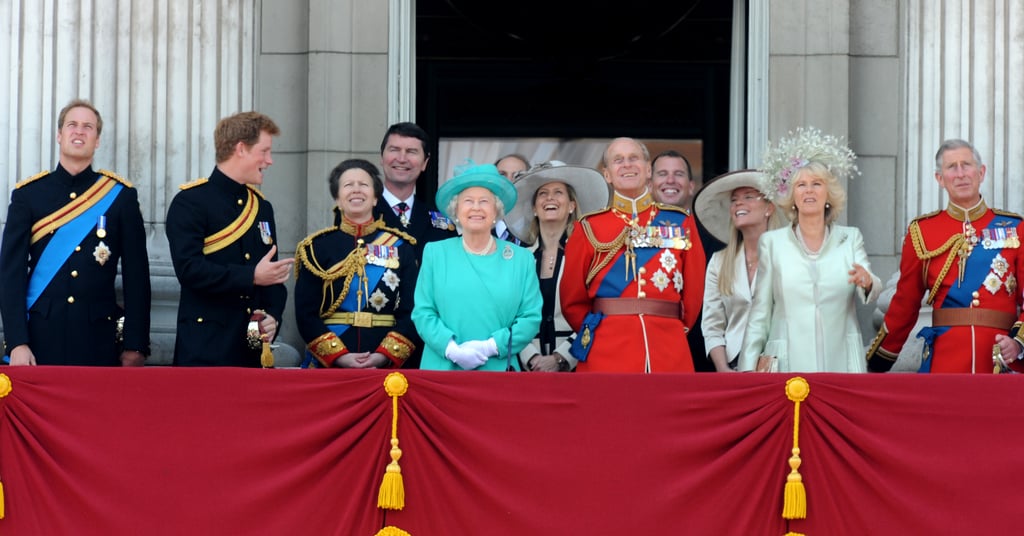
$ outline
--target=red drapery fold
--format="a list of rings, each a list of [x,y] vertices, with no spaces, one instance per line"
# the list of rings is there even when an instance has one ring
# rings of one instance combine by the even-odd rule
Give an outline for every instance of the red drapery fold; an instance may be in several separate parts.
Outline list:
[[[739,534],[780,536],[790,530],[808,535],[919,534],[1006,534],[1018,531],[1012,516],[1004,514],[1018,493],[1024,470],[1015,453],[1024,442],[1024,429],[1017,414],[1024,377],[806,374],[811,393],[800,409],[801,472],[807,491],[807,519],[787,523],[780,515],[793,433],[793,405],[783,391],[788,375],[747,374],[717,375],[520,374],[408,371],[409,391],[399,401],[398,433],[407,507],[386,512],[376,508],[377,491],[389,459],[392,402],[382,387],[387,371],[314,370],[18,368],[6,367],[14,390],[0,401],[0,476],[6,489],[6,518],[0,521],[3,534],[120,534],[373,535],[386,523],[418,536],[478,534],[505,535]]]

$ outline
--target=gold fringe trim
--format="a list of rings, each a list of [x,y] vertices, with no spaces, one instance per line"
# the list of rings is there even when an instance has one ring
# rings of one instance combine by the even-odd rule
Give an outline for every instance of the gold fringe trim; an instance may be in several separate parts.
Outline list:
[[[392,398],[392,408],[393,412],[390,456],[392,460],[388,465],[378,495],[378,507],[383,509],[402,510],[405,505],[405,492],[401,469],[398,462],[402,454],[397,435],[398,413],[398,398],[404,395],[408,389],[408,380],[401,372],[391,372],[384,381],[385,392]]]
[[[799,414],[800,404],[809,394],[809,384],[803,377],[793,377],[786,381],[786,394],[788,399],[794,402],[794,422],[792,455],[789,459],[791,471],[787,478],[784,493],[784,502],[782,516],[786,519],[802,519],[806,518],[807,505],[805,488],[798,470],[801,464],[800,451],[798,443],[799,433]]]
[[[6,397],[12,390],[12,383],[10,379],[6,374],[0,373],[0,398]],[[0,482],[0,519],[5,518],[5,495],[2,482]]]
[[[411,536],[411,534],[403,530],[393,526],[387,526],[382,529],[375,534],[375,536]]]

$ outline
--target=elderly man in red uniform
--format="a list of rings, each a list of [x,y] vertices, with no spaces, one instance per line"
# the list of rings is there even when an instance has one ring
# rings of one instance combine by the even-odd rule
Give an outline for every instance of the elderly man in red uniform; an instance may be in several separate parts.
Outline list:
[[[580,360],[577,371],[628,372],[693,372],[693,363],[686,341],[686,333],[699,315],[703,294],[705,258],[693,219],[686,210],[655,203],[647,187],[651,174],[650,154],[644,144],[629,138],[617,138],[607,148],[602,159],[604,178],[615,190],[610,207],[587,215],[577,222],[566,245],[564,269],[560,288],[561,308],[567,321],[578,333],[571,353]]]
[[[932,324],[916,335],[924,339],[926,352],[919,372],[986,373],[1009,366],[1024,371],[1020,363],[1023,347],[1020,280],[1024,277],[1024,260],[1020,252],[1020,237],[1024,231],[1021,216],[987,207],[979,192],[986,170],[976,149],[966,141],[953,139],[942,143],[936,155],[936,179],[949,194],[947,209],[918,217],[910,224],[903,246],[898,286],[880,330],[868,352],[869,370],[878,372],[889,371],[914,325],[923,296],[933,307]]]

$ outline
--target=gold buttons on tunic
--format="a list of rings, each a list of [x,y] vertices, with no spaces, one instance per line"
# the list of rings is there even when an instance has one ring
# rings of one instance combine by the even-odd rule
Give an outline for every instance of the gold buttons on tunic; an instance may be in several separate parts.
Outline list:
[[[242,199],[238,199],[237,201],[237,205],[242,206],[244,203]]]
[[[641,286],[645,285],[647,283],[646,280],[640,279],[638,281],[638,285]]]
[[[646,267],[640,267],[638,271],[640,275],[645,274],[646,274]]]
[[[75,302],[75,298],[73,296],[69,296],[67,299],[67,301],[69,304],[73,304]]]
[[[69,195],[70,199],[75,199],[77,196],[77,194],[73,192],[72,191]]]
[[[974,307],[978,307],[980,304],[980,300],[976,299],[972,300],[972,306]]]
[[[76,278],[78,277],[78,273],[77,270],[73,270],[70,275],[74,278]]]
[[[75,250],[76,252],[80,252],[81,250],[81,246],[76,246]]]
[[[201,317],[198,317],[197,319],[197,323],[201,323],[205,320]]]
[[[642,291],[639,291],[638,294],[638,298],[644,298],[646,297],[646,293]]]
[[[976,298],[975,299],[980,297],[980,295],[978,291],[974,291],[973,293],[972,291],[972,298]]]
[[[245,260],[250,260],[250,258],[251,258],[249,253],[245,253],[244,256]]]

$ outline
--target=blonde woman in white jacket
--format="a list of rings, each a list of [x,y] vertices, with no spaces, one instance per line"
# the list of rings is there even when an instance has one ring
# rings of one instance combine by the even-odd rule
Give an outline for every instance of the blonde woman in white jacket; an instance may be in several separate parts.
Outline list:
[[[694,213],[698,220],[715,238],[726,244],[725,249],[715,252],[710,259],[706,273],[701,327],[707,355],[719,373],[736,371],[756,282],[758,267],[758,240],[762,234],[785,224],[780,210],[758,189],[763,182],[763,175],[757,170],[741,170],[728,173],[708,182],[694,198]]]

